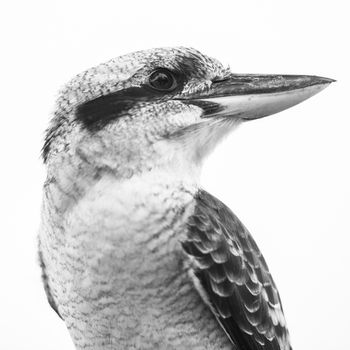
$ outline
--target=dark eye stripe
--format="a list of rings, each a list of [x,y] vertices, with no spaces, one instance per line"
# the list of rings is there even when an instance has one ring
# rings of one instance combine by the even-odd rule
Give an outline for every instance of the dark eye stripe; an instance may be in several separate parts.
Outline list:
[[[76,120],[82,123],[89,131],[98,131],[117,118],[125,116],[129,110],[139,102],[152,102],[171,99],[177,93],[181,90],[184,84],[184,80],[180,74],[174,73],[164,68],[158,68],[152,72],[148,79],[152,78],[154,83],[158,80],[157,88],[151,85],[149,79],[146,84],[136,87],[132,87],[99,97],[81,104],[77,106],[75,113]],[[164,79],[169,77],[170,81],[158,81]]]
[[[75,113],[76,120],[80,122],[90,131],[98,131],[114,120],[121,117],[125,116],[130,109],[140,102],[156,102],[165,99],[169,99],[173,96],[171,95],[164,96],[163,92],[154,91],[147,86],[142,86],[138,87],[134,87],[112,93],[83,103],[77,106]]]
[[[86,102],[79,105],[76,109],[76,120],[80,121],[85,127],[91,131],[97,131],[101,129],[110,122],[125,115],[129,109],[130,109],[138,102],[152,101],[160,98],[151,91],[142,87],[133,87],[111,93]]]
[[[135,101],[126,100],[118,98],[118,93],[114,93],[108,95],[99,97],[95,99],[84,103],[78,106],[76,110],[76,120],[80,121],[88,130],[93,131],[97,131],[101,129],[105,126],[111,121],[115,119],[131,108]]]

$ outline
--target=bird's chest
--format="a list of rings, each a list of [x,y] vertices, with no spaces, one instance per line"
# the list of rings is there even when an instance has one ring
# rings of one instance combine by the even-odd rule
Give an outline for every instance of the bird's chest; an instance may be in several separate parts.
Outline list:
[[[170,274],[178,268],[181,251],[180,241],[186,231],[186,220],[191,211],[191,199],[184,195],[180,199],[178,194],[164,193],[160,191],[150,192],[143,194],[139,191],[134,192],[129,188],[127,192],[119,188],[114,194],[114,190],[94,198],[87,198],[72,212],[67,229],[66,249],[68,259],[72,255],[80,258],[73,263],[80,265],[78,270],[84,269],[83,273],[76,276],[74,288],[78,289],[80,293],[88,298],[97,293],[102,293],[106,298],[105,289],[115,301],[117,295],[122,302],[129,294],[144,293],[141,289],[158,288]]]
[[[181,238],[186,232],[186,220],[193,210],[193,190],[182,187],[175,190],[166,186],[142,185],[138,183],[127,183],[123,185],[113,186],[106,181],[97,185],[68,212],[57,221],[51,212],[51,218],[46,220],[47,226],[41,234],[41,240],[45,249],[48,273],[51,277],[50,283],[60,311],[68,326],[75,328],[73,337],[79,338],[79,330],[96,338],[96,333],[102,334],[101,338],[126,336],[137,329],[142,334],[152,321],[156,329],[164,326],[163,318],[169,310],[169,295],[173,295],[177,284],[183,284],[188,278],[182,262]],[[59,226],[55,225],[58,221],[62,222]],[[76,328],[77,322],[82,323]]]
[[[217,322],[194,288],[183,260],[181,243],[182,236],[186,234],[186,220],[193,212],[195,204],[193,198],[195,189],[181,185],[174,189],[165,183],[155,186],[138,182],[115,186],[106,181],[97,185],[69,210],[63,213],[49,201],[44,204],[44,217],[40,238],[51,291],[61,314],[69,330],[77,349],[109,350],[114,349],[204,349],[231,348]],[[57,197],[57,188],[48,188],[47,199]]]

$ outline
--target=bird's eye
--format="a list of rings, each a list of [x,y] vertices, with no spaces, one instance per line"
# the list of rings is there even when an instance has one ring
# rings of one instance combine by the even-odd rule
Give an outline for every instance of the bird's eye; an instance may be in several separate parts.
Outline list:
[[[163,68],[159,68],[152,72],[148,79],[149,86],[158,91],[169,92],[174,90],[177,86],[177,82],[173,74],[173,73],[168,70]]]

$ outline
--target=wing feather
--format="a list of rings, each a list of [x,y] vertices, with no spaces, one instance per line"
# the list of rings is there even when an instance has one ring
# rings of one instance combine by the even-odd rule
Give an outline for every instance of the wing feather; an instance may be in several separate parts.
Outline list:
[[[182,244],[185,251],[190,257],[193,267],[192,274],[197,279],[196,284],[201,286],[201,296],[204,292],[212,310],[220,323],[233,343],[238,345],[240,349],[259,350],[291,350],[288,331],[286,325],[279,295],[266,263],[260,251],[252,237],[236,216],[223,204],[217,199],[201,189],[196,196],[197,205],[194,214],[189,218],[187,238]]]

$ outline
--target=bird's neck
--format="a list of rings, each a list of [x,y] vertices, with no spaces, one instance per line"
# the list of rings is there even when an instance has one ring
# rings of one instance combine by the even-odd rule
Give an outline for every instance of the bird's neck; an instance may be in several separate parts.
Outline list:
[[[115,195],[126,200],[139,200],[146,203],[154,194],[161,194],[164,198],[178,192],[184,191],[193,194],[197,191],[199,184],[200,167],[196,165],[176,162],[170,162],[160,167],[155,167],[146,171],[135,173],[130,176],[117,172],[113,169],[106,167],[100,168],[87,162],[81,161],[72,163],[68,157],[64,161],[64,166],[57,164],[51,164],[48,173],[48,177],[45,185],[47,198],[50,206],[56,208],[58,213],[63,214],[69,210],[90,193],[98,191],[98,195],[105,196],[111,194],[115,190]]]

